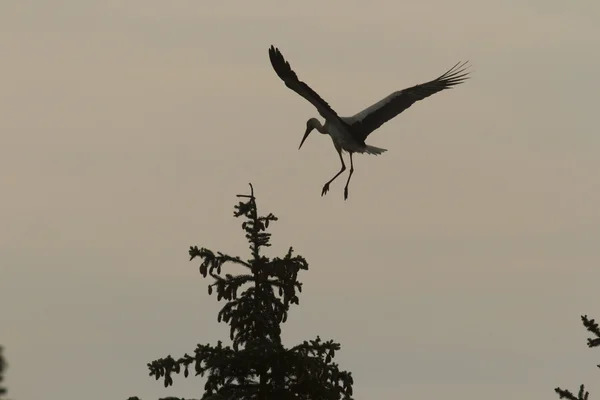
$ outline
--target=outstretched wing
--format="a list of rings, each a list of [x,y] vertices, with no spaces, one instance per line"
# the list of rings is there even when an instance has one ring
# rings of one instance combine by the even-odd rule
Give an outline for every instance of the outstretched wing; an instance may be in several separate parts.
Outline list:
[[[296,74],[292,69],[289,63],[284,58],[280,51],[272,45],[269,50],[269,55],[272,66],[277,74],[287,87],[294,91],[307,100],[316,107],[321,116],[328,120],[336,119],[344,124],[335,111],[330,107],[328,103],[324,100],[311,88],[305,83],[299,80]]]
[[[426,98],[438,92],[452,87],[459,84],[468,79],[468,73],[465,71],[467,62],[463,63],[458,63],[444,74],[434,80],[399,91],[395,92],[352,117],[354,121],[352,124],[352,130],[359,139],[364,141],[369,134],[411,106],[415,102]]]

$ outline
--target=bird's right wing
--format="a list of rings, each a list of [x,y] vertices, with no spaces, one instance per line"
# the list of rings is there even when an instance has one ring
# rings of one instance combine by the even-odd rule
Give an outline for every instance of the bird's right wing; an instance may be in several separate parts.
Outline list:
[[[345,125],[345,124],[327,102],[320,97],[316,92],[305,83],[299,80],[297,75],[292,69],[289,63],[284,58],[280,51],[272,45],[269,50],[269,55],[272,66],[277,74],[287,87],[294,91],[307,100],[316,107],[320,115],[326,119],[336,119]]]
[[[445,73],[434,80],[399,91],[393,93],[352,117],[354,121],[352,127],[357,139],[364,140],[370,133],[408,108],[413,104],[443,90],[448,89],[465,81],[469,77],[469,73],[465,72],[467,63],[458,63]]]

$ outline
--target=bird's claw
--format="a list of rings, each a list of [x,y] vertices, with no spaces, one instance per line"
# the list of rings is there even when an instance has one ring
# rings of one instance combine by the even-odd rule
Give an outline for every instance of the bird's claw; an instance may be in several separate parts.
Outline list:
[[[347,200],[348,196],[348,189],[346,186],[344,189],[344,200]]]
[[[324,196],[329,190],[329,183],[328,183],[326,184],[325,184],[322,190],[322,196]]]

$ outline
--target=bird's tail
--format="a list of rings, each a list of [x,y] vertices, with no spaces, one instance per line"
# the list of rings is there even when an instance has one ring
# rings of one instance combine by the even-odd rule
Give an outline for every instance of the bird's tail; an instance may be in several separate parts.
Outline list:
[[[379,148],[374,146],[366,145],[365,153],[376,155],[379,155],[387,151],[387,149]]]

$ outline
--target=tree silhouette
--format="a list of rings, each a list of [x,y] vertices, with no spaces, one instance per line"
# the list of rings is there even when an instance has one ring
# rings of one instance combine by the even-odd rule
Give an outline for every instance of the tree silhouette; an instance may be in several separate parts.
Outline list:
[[[600,346],[600,328],[594,319],[590,319],[585,315],[581,316],[582,322],[585,328],[596,337],[587,339],[587,345],[591,348]],[[583,383],[580,387],[577,397],[568,390],[564,390],[559,387],[555,388],[555,392],[559,395],[559,398],[565,398],[571,400],[588,400],[589,394],[585,389]],[[597,366],[600,368],[600,365]]]
[[[218,314],[218,321],[230,324],[230,338],[233,346],[226,346],[220,341],[215,345],[199,344],[192,355],[185,354],[177,360],[170,356],[149,363],[150,375],[158,379],[163,378],[165,387],[173,384],[173,372],[188,377],[191,369],[198,376],[208,375],[202,399],[246,399],[269,400],[306,399],[317,400],[352,399],[352,373],[340,370],[332,360],[341,345],[331,340],[324,341],[318,336],[314,339],[286,349],[281,341],[281,324],[286,322],[291,304],[299,304],[298,295],[303,285],[296,279],[300,270],[308,270],[308,264],[302,256],[294,255],[291,247],[283,258],[269,258],[261,253],[262,249],[270,246],[269,224],[278,220],[273,214],[258,216],[253,188],[250,183],[250,194],[236,196],[245,199],[235,206],[234,217],[246,219],[241,225],[250,246],[251,258],[247,261],[221,253],[194,246],[189,249],[190,261],[198,257],[202,260],[199,269],[201,275],[213,279],[208,286],[209,295],[216,293],[218,301],[225,300],[225,304]],[[242,268],[245,272],[237,275],[222,272],[227,267],[234,264]]]
[[[3,377],[5,368],[6,370],[7,365],[3,356],[3,348],[4,347],[0,346],[0,384],[3,380],[4,376]],[[4,395],[7,393],[7,389],[1,386],[0,387],[0,396]]]

